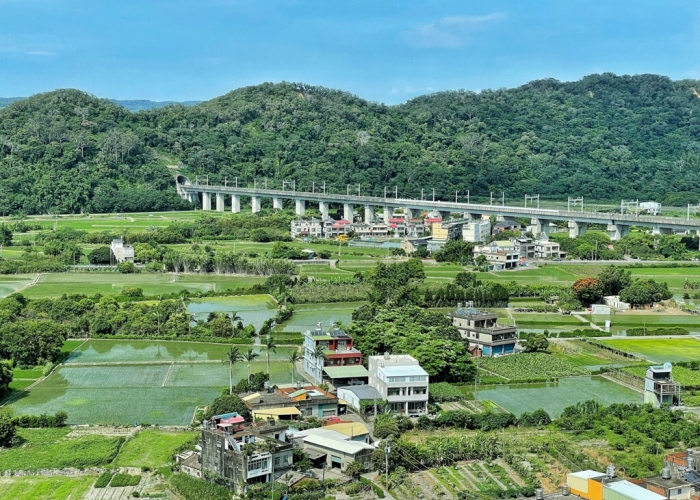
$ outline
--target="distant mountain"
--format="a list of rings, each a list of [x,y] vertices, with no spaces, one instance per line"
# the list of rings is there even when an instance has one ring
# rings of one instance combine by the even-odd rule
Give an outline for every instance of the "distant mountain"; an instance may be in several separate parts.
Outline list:
[[[21,100],[26,99],[25,97],[12,97],[6,98],[0,97],[0,108],[6,107],[8,105],[14,102]]]
[[[157,108],[160,108],[171,105],[175,105],[192,106],[198,104],[203,101],[186,101],[182,102],[172,101],[131,100],[124,100],[108,99],[112,102],[125,108],[130,111],[135,112]],[[0,108],[5,107],[14,102],[26,99],[26,97],[16,97],[4,98],[0,97]]]

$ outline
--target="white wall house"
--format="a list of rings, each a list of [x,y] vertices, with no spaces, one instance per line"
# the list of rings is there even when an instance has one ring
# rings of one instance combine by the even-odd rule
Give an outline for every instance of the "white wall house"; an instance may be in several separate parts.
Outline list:
[[[409,355],[390,355],[386,354],[382,356],[369,356],[369,384],[376,389],[389,404],[391,410],[407,415],[422,415],[427,413],[429,376],[427,372],[421,367],[416,359]]]

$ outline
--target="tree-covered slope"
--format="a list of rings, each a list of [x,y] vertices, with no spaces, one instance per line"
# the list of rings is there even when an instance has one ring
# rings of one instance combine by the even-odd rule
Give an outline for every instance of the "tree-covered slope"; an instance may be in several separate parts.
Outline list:
[[[145,146],[143,137],[148,132],[140,129],[138,120],[124,108],[75,90],[58,90],[13,103],[0,111],[0,213],[5,214],[23,211],[30,214],[89,211],[104,212],[166,209],[182,205],[174,192],[172,175],[162,161],[158,160],[153,149]]]
[[[420,195],[421,186],[449,200],[457,191],[485,196],[491,191],[511,197],[538,193],[549,197],[584,196],[590,200],[651,199],[668,204],[698,203],[700,180],[700,82],[645,75],[631,77],[603,74],[568,83],[542,79],[514,89],[442,92],[414,99],[396,107],[369,102],[344,92],[300,84],[265,84],[239,89],[191,108],[178,105],[131,114],[122,108],[80,92],[64,90],[38,95],[0,110],[0,210],[6,212],[150,210],[183,206],[175,197],[169,163],[180,163],[180,170],[188,175],[209,174],[211,183],[233,177],[252,185],[253,178],[296,180],[298,188],[308,188],[313,180],[343,192],[347,184],[361,184],[363,193],[379,194],[397,184],[402,196]]]

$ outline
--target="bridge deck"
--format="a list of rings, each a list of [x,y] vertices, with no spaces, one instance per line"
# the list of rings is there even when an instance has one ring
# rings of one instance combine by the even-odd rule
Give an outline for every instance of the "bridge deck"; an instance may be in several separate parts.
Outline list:
[[[499,215],[518,217],[529,217],[547,220],[575,221],[588,223],[645,226],[655,226],[674,229],[700,229],[700,219],[683,219],[679,217],[672,217],[610,213],[570,211],[501,205],[479,204],[442,201],[422,200],[386,197],[379,197],[282,190],[247,188],[227,186],[199,185],[180,185],[178,187],[180,193],[187,194],[206,193],[301,200],[315,202],[328,202],[358,205],[401,207],[412,209],[464,212],[476,214]]]

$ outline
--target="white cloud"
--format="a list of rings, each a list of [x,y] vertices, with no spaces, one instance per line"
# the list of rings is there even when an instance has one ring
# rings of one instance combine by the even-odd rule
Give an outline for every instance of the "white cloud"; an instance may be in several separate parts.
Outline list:
[[[473,33],[497,23],[505,17],[502,13],[492,13],[484,16],[469,16],[459,15],[443,17],[439,20],[402,33],[402,39],[410,45],[422,48],[458,48],[467,44]]]

